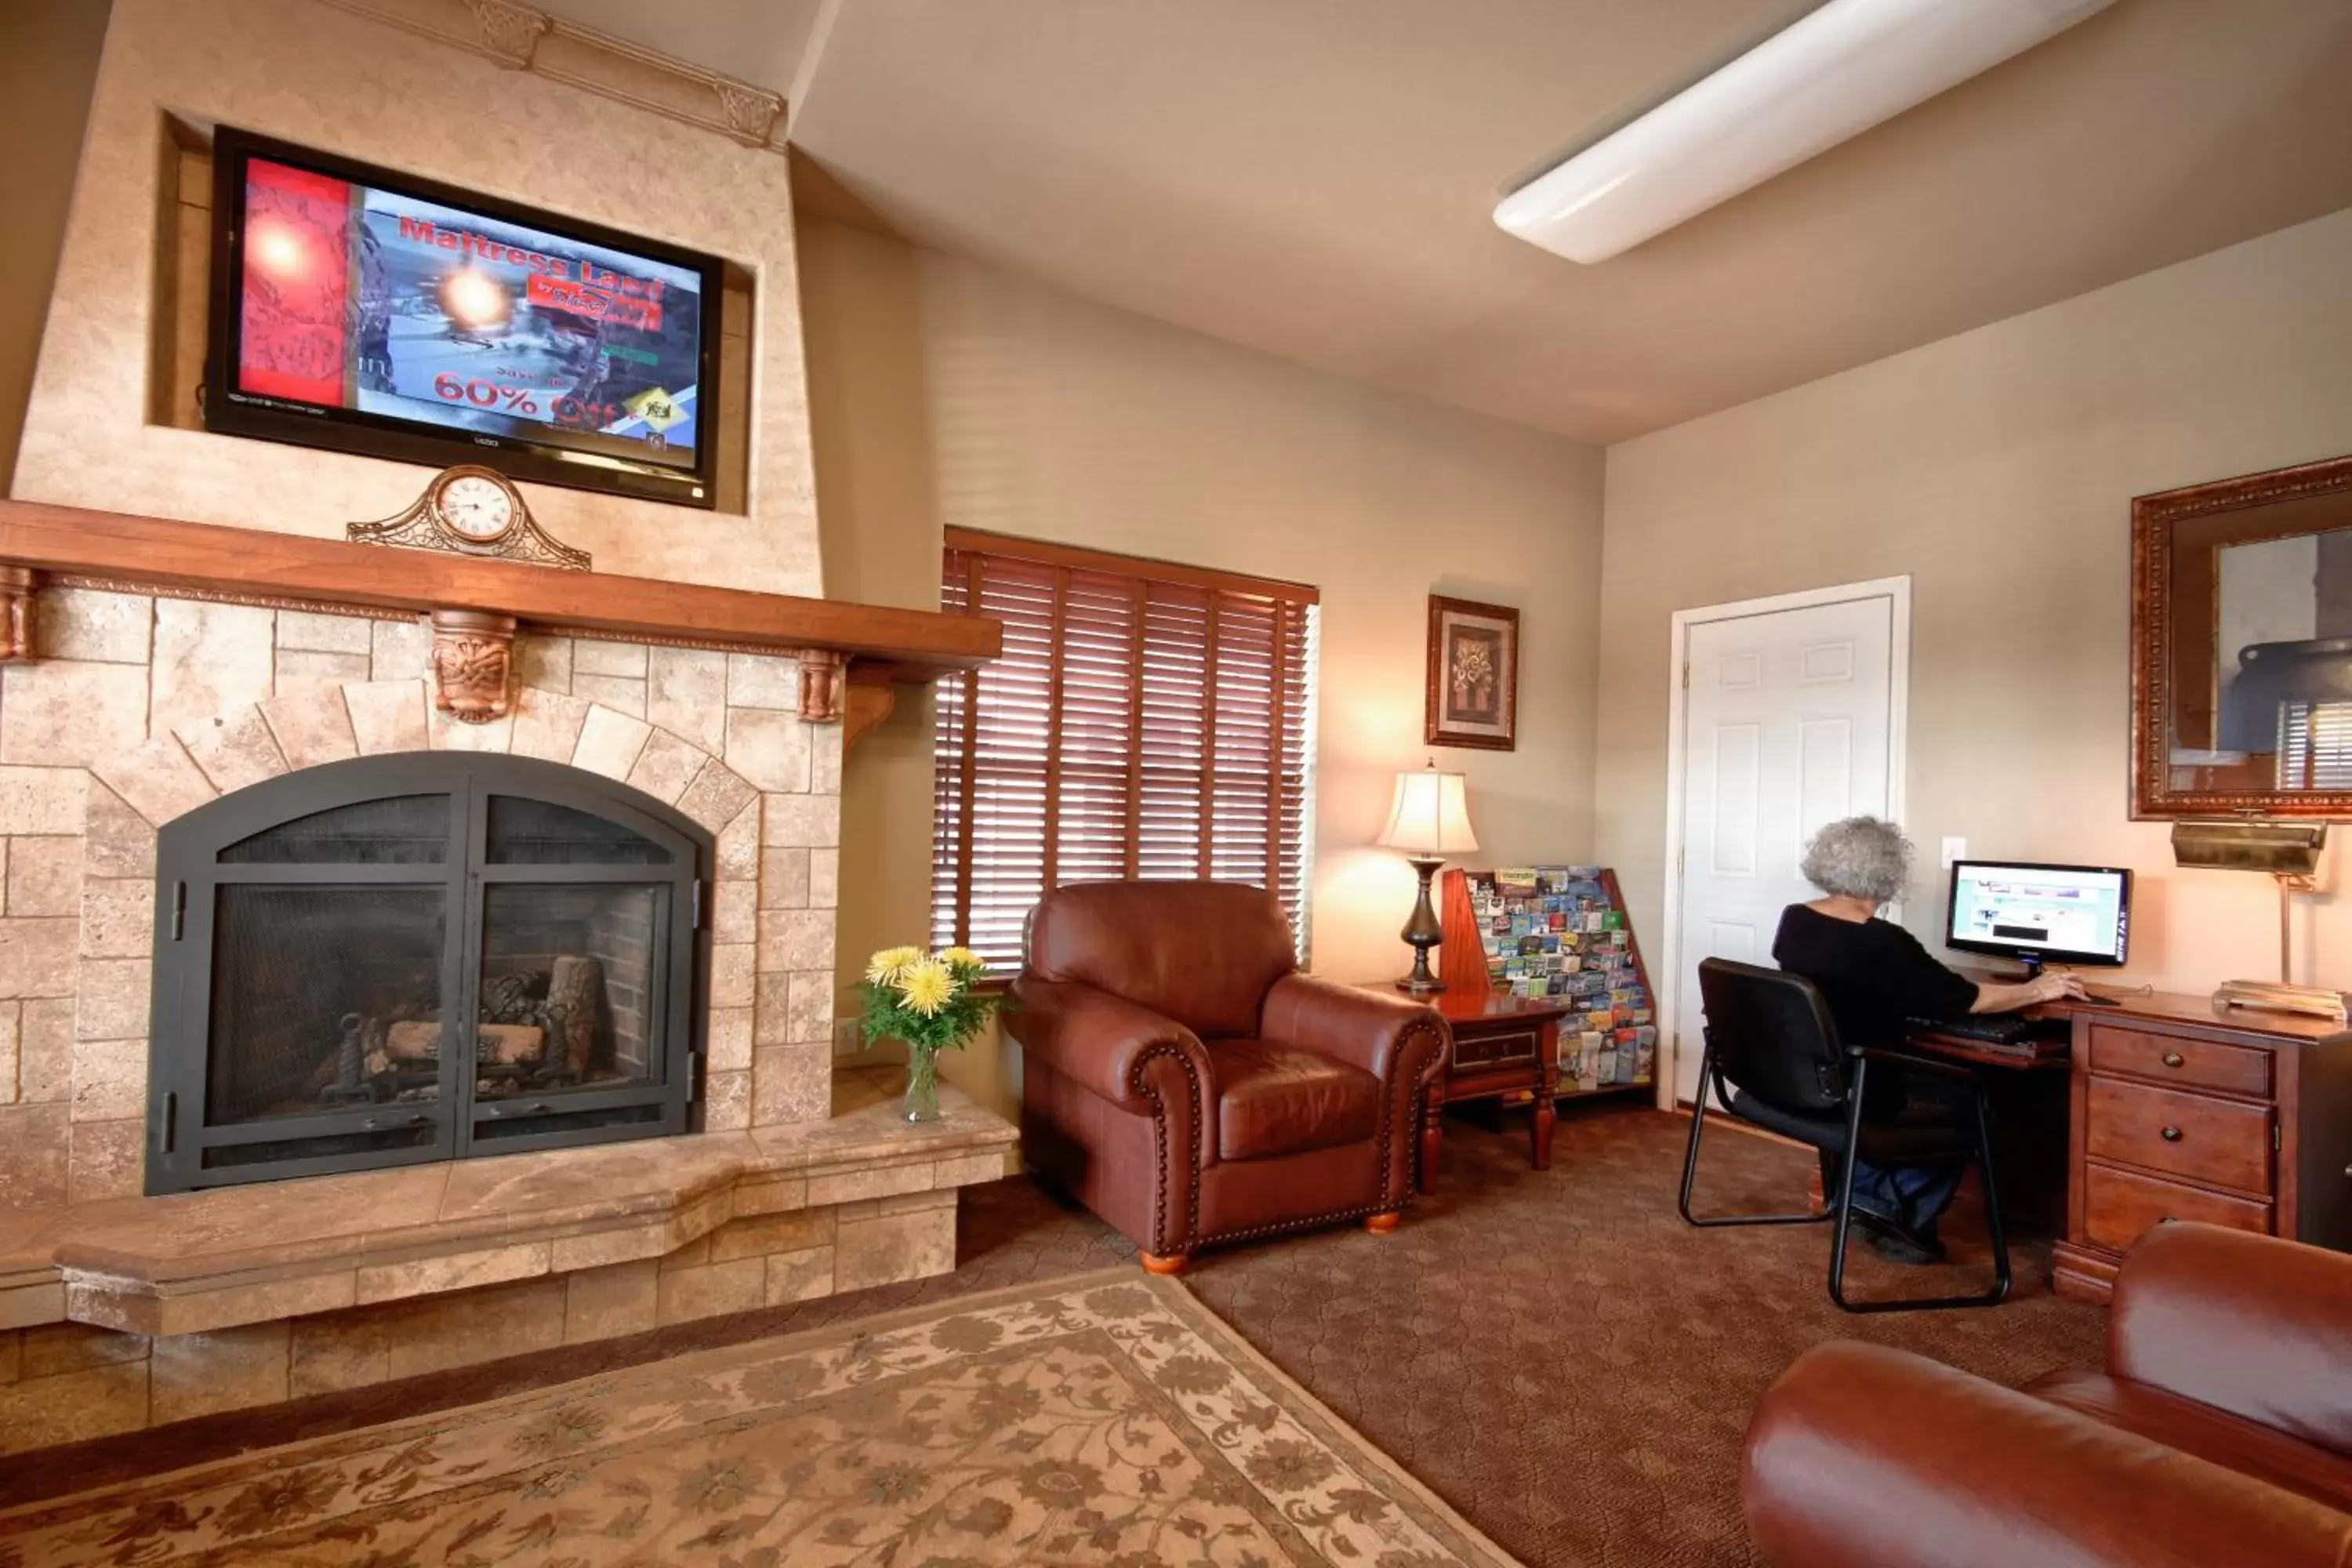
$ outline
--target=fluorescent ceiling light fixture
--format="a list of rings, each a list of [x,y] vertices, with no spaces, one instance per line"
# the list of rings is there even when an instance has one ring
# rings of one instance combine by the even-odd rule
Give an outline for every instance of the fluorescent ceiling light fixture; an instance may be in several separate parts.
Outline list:
[[[1829,0],[1813,12],[1695,85],[1504,198],[1494,219],[1506,231],[1574,261],[1591,264],[1612,258],[2047,39],[2111,4],[2113,0]]]

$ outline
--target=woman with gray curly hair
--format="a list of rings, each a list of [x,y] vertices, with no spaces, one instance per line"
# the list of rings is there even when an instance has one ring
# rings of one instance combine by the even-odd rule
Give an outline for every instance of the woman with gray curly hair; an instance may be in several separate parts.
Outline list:
[[[1843,1043],[1876,1047],[1899,1048],[1912,1020],[1949,1021],[1964,1015],[2011,1011],[2037,1003],[2084,994],[2074,976],[2052,971],[2021,984],[1977,984],[1939,963],[1904,927],[1879,918],[1879,909],[1900,896],[1909,879],[1911,847],[1897,824],[1863,815],[1829,823],[1808,843],[1799,868],[1823,897],[1785,910],[1771,952],[1780,967],[1811,980],[1822,994]],[[1858,1160],[1855,1168],[1855,1215],[1876,1251],[1902,1261],[1925,1263],[1944,1257],[1936,1224],[1958,1186],[1961,1170],[1951,1166],[1878,1167]],[[1864,1106],[1864,1119],[1884,1124],[1914,1113],[1913,1095],[1933,1100],[1937,1081],[1883,1070],[1871,1074]]]

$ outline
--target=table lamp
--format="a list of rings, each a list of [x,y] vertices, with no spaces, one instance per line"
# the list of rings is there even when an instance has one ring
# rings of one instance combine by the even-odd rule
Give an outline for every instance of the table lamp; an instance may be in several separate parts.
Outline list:
[[[1464,773],[1436,771],[1433,760],[1423,770],[1400,773],[1396,779],[1390,819],[1378,842],[1381,847],[1402,849],[1418,875],[1418,899],[1412,915],[1400,935],[1416,952],[1412,973],[1396,983],[1399,989],[1416,995],[1442,992],[1445,985],[1429,968],[1429,950],[1442,942],[1444,931],[1431,901],[1431,878],[1449,856],[1478,847],[1467,814]]]
[[[2232,819],[2221,821],[2179,820],[2173,825],[2171,840],[2177,864],[2183,867],[2267,872],[2276,879],[2280,900],[2280,978],[2278,984],[2250,980],[2226,981],[2214,994],[2214,1002],[2227,1007],[2244,1007],[2306,1014],[2345,1023],[2351,1013],[2346,994],[2326,988],[2291,984],[2291,896],[2317,890],[2316,879],[2326,846],[2327,824]]]

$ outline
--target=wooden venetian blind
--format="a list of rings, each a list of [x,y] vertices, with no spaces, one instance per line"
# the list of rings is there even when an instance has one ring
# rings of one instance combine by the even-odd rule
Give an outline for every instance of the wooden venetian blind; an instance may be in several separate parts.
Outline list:
[[[1046,889],[1070,882],[1115,879],[1217,879],[1272,888],[1303,938],[1312,784],[1317,593],[1312,587],[949,529],[940,596],[945,611],[989,616],[1003,624],[1003,654],[983,668],[938,684],[932,940],[971,947],[1003,973],[1018,969],[1024,918]]]
[[[2352,701],[2288,701],[2280,703],[2280,733],[2276,766],[2278,789],[2341,791],[2352,787]]]

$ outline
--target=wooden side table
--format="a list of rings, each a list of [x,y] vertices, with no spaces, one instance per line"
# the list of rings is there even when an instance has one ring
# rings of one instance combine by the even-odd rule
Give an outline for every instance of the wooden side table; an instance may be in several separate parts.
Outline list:
[[[1442,1114],[1445,1103],[1492,1100],[1531,1106],[1531,1163],[1537,1170],[1549,1169],[1559,1087],[1559,1021],[1578,1010],[1569,997],[1521,998],[1504,992],[1455,987],[1421,999],[1444,1016],[1453,1031],[1454,1049],[1444,1072],[1429,1091],[1422,1132],[1419,1185],[1423,1193],[1433,1192],[1442,1142]]]

